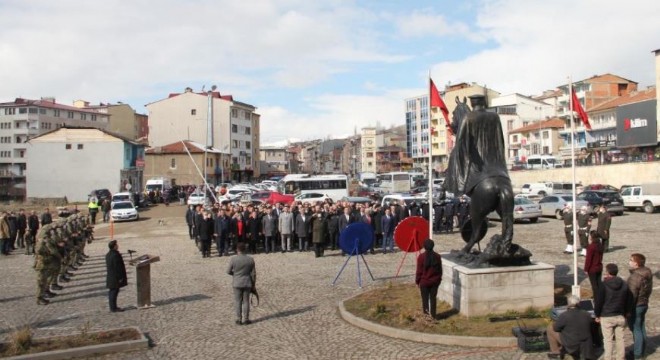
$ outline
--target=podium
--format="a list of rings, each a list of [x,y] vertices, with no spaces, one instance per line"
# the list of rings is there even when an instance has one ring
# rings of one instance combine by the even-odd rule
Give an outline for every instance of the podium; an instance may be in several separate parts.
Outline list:
[[[136,276],[137,298],[137,309],[145,309],[154,307],[151,303],[151,291],[150,268],[150,264],[160,261],[159,256],[146,254],[129,261],[129,264],[136,267]]]

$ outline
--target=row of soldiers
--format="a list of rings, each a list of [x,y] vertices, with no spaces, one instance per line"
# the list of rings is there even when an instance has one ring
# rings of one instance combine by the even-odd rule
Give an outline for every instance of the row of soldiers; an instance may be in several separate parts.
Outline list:
[[[90,243],[93,238],[93,229],[87,216],[80,214],[74,214],[49,224],[44,225],[40,230],[37,236],[37,242],[35,250],[35,259],[34,268],[37,272],[37,304],[44,305],[49,303],[48,299],[57,296],[52,290],[62,290],[63,288],[59,283],[68,282],[73,275],[71,271],[77,270],[83,263],[88,256],[84,253],[86,243]]]
[[[591,213],[590,208],[586,206],[582,206],[576,214],[577,227],[580,250],[580,256],[586,256],[586,249],[588,245],[588,238],[592,225],[592,216],[596,217],[598,221],[597,228],[597,233],[603,244],[603,248],[604,252],[608,252],[609,248],[611,217],[606,206],[601,204],[595,214]],[[562,213],[562,217],[564,225],[564,231],[567,243],[564,253],[571,254],[579,249],[574,249],[573,244],[573,233],[575,229],[573,222],[573,216],[571,203],[565,205]]]

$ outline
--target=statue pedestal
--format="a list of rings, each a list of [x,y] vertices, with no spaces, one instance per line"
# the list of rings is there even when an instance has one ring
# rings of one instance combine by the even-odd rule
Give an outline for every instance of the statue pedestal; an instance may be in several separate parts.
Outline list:
[[[443,279],[438,292],[438,299],[447,302],[465,316],[479,316],[502,313],[510,310],[522,312],[530,307],[539,308],[548,308],[554,306],[554,266],[543,263],[535,263],[525,266],[494,267],[484,268],[470,268],[456,263],[442,254]]]

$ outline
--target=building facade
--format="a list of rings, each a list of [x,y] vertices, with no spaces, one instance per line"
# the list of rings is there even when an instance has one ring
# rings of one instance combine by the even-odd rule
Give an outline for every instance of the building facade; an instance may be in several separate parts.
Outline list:
[[[227,179],[230,170],[229,163],[229,154],[223,153],[217,148],[207,149],[205,145],[191,141],[184,140],[162,146],[152,147],[145,151],[144,178],[147,179],[157,177],[166,177],[171,179],[173,184],[182,185],[202,185],[204,176],[206,173],[206,178],[210,180],[208,184],[218,184],[224,182],[222,179]]]
[[[361,172],[370,172],[377,173],[377,162],[376,153],[378,148],[377,135],[377,129],[374,127],[367,127],[362,129],[361,134],[361,149],[360,154],[361,168]]]
[[[134,190],[142,187],[142,169],[138,167],[138,159],[144,159],[144,145],[101,129],[88,128],[61,127],[31,138],[26,144],[28,149],[27,156],[30,166],[30,173],[27,179],[26,189],[28,198],[58,198],[65,197],[70,202],[86,202],[91,191],[98,189],[108,189],[112,192],[125,191],[128,182]]]
[[[29,147],[26,143],[29,139],[64,126],[89,127],[104,129],[108,127],[109,115],[90,110],[78,108],[57,103],[54,98],[43,98],[36,100],[17,98],[12,102],[0,103],[0,198],[22,200],[26,197],[25,185],[28,166],[27,153]]]
[[[524,163],[529,156],[534,155],[552,155],[557,153],[559,148],[563,143],[559,133],[564,127],[565,122],[561,119],[556,118],[532,123],[522,127],[508,131],[507,142],[509,143],[507,157],[513,160],[511,164]]]
[[[202,92],[195,92],[190,88],[186,88],[183,93],[173,93],[166,98],[146,105],[149,118],[149,146],[160,146],[183,140],[187,140],[213,147],[226,154],[230,154],[230,174],[226,178],[236,182],[248,181],[253,177],[259,177],[259,131],[260,115],[255,113],[256,108],[251,105],[234,100],[231,95],[221,95],[218,91]],[[212,127],[207,130],[208,118],[211,118]]]
[[[77,100],[73,102],[75,107],[82,109],[90,110],[109,115],[109,123],[106,130],[123,136],[130,139],[137,139],[144,135],[140,133],[144,130],[140,128],[142,119],[147,115],[137,113],[130,105],[121,103],[116,104],[102,103],[96,105],[92,105],[87,101],[81,100]]]

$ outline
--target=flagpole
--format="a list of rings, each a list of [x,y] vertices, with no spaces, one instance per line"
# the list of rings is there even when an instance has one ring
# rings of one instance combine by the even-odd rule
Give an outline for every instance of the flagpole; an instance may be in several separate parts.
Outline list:
[[[573,226],[573,262],[574,282],[572,288],[572,295],[576,296],[580,299],[580,287],[578,283],[578,267],[577,263],[578,257],[577,239],[578,233],[577,215],[576,190],[576,178],[575,155],[575,143],[574,139],[575,127],[573,111],[575,106],[573,103],[573,97],[572,78],[569,77],[568,95],[569,97],[569,110],[571,129],[571,156],[572,178],[572,194],[573,204],[572,208]]]
[[[428,124],[429,158],[429,164],[428,168],[429,176],[428,186],[429,206],[429,238],[432,239],[433,237],[433,181],[432,158],[432,131],[431,122],[432,116],[431,109],[431,72],[429,68],[428,81],[428,88],[429,93],[428,100]]]

